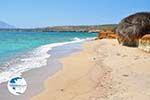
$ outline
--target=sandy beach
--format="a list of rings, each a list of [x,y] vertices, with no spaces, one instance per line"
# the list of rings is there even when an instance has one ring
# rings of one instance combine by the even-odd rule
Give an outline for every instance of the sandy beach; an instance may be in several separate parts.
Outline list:
[[[144,52],[136,48],[132,48],[121,46],[118,44],[117,40],[113,39],[114,40],[110,40],[102,39],[104,40],[99,40],[87,42],[84,45],[84,47],[83,51],[74,54],[68,57],[65,57],[59,61],[63,64],[63,68],[54,75],[49,77],[49,78],[44,84],[44,91],[43,91],[39,94],[33,97],[32,100],[150,100],[150,64],[150,54]]]
[[[150,6],[147,0],[137,0],[139,1],[127,0],[123,1],[119,0],[67,0],[2,0],[0,2],[1,11],[0,18],[0,100],[150,100]]]

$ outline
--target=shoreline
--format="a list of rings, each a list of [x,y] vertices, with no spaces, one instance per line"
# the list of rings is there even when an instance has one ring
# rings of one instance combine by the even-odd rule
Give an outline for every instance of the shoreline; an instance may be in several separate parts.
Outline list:
[[[43,66],[44,66],[48,65],[45,63],[49,62],[46,60],[49,59],[51,55],[50,52],[48,55],[47,51],[48,52],[54,49],[54,48],[61,47],[63,48],[64,45],[67,45],[79,43],[92,40],[94,39],[94,37],[90,38],[88,38],[82,39],[74,37],[72,41],[68,41],[52,43],[43,45],[36,48],[31,49],[30,51],[21,53],[17,55],[19,57],[15,57],[15,55],[13,60],[13,57],[10,61],[9,58],[4,64],[6,63],[7,66],[7,62],[9,66],[13,66],[11,67],[6,71],[5,70],[0,73],[0,83],[4,83],[4,82],[8,81],[8,79],[14,75],[14,73],[18,75],[31,70],[34,69],[39,68]],[[22,60],[17,60],[17,59],[21,59]]]
[[[58,59],[68,56],[73,53],[82,50],[81,44],[84,42],[80,42],[82,43],[75,43],[63,45],[64,46],[55,47],[47,53],[51,54],[51,55],[48,59],[47,65],[39,68],[28,70],[30,71],[23,72],[21,76],[27,81],[27,85],[28,85],[27,89],[25,93],[19,96],[17,96],[10,94],[7,88],[7,82],[2,83],[0,86],[1,90],[0,91],[0,99],[18,100],[28,100],[33,96],[39,93],[43,90],[44,90],[43,83],[48,77],[53,75],[62,68],[62,64],[58,61]],[[69,48],[71,49],[68,49]]]
[[[95,55],[96,57],[96,53],[94,51],[93,53],[93,48],[90,49],[90,46],[92,46],[92,47],[99,44],[95,44],[94,46],[91,45],[89,46],[85,45],[86,44],[90,43],[88,42],[95,42],[93,41],[85,42],[83,51],[78,52],[73,54],[68,57],[67,57],[60,59],[60,63],[61,61],[63,65],[63,69],[59,71],[55,74],[53,76],[49,77],[49,79],[44,82],[45,90],[41,93],[38,95],[33,97],[31,100],[40,100],[55,99],[55,97],[64,95],[62,94],[65,90],[65,86],[66,87],[70,88],[67,86],[69,82],[69,84],[73,84],[75,80],[80,81],[85,74],[88,74],[90,69],[91,69],[93,68],[90,68],[94,66],[94,62],[92,60],[91,56]],[[67,91],[68,94],[66,94],[68,98],[62,99],[60,100],[69,100],[73,97],[72,94],[68,93],[69,92],[77,91],[79,92],[83,91],[86,92],[90,91],[92,87],[96,85],[94,82],[89,82],[91,81],[87,78],[82,80],[83,84],[82,84],[78,86],[83,89],[79,89],[79,91],[78,91],[78,87],[73,87],[73,91]],[[81,61],[81,64],[80,63],[72,63],[73,61],[71,60],[80,61]],[[82,56],[86,56],[86,60],[85,59],[84,61]],[[87,88],[88,85],[92,86],[90,88]],[[51,96],[47,94],[52,94],[52,97],[48,97]],[[88,83],[84,85],[84,81]],[[85,48],[88,48],[88,50],[85,50]],[[73,65],[71,66],[66,66],[68,65]],[[87,59],[89,61],[86,61]],[[80,70],[80,71],[77,70],[81,69]],[[82,66],[79,65],[81,65],[82,63]],[[89,64],[88,66],[86,65]],[[87,86],[82,86],[85,85]],[[54,91],[54,96],[53,94]],[[99,74],[101,74],[100,72]],[[75,95],[74,93],[73,95]],[[83,63],[84,62],[86,63]],[[69,68],[70,67],[72,68]],[[87,90],[84,90],[85,89]]]
[[[139,50],[136,48],[132,48],[121,46],[117,43],[117,40],[110,40],[105,39],[101,40],[91,41],[84,43],[84,47],[83,51],[73,54],[60,60],[61,61],[63,65],[63,69],[59,71],[44,82],[44,85],[45,89],[39,94],[33,97],[32,100],[115,100],[140,100],[144,98],[144,100],[149,100],[150,90],[150,84],[150,78],[149,80],[150,72],[150,67],[149,69],[150,61],[150,57],[149,59],[150,54],[148,54]]]

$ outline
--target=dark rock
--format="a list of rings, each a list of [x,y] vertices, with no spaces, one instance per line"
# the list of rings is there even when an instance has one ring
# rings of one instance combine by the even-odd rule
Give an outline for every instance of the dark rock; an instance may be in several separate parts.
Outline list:
[[[61,89],[59,90],[63,92],[64,90],[65,89]]]
[[[137,13],[129,16],[123,19],[119,24],[116,29],[117,38],[119,43],[123,45],[130,46],[138,46],[139,42],[139,37],[140,39],[143,35],[148,34],[150,34],[150,12],[140,12],[142,13]]]
[[[122,76],[127,77],[130,75],[125,74]]]

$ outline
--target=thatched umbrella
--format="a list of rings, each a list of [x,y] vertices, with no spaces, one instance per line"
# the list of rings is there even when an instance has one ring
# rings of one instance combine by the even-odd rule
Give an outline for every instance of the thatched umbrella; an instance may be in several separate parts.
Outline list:
[[[140,39],[143,35],[148,34],[150,34],[150,12],[140,12],[142,13],[137,13],[129,16],[123,19],[118,25],[116,29],[116,32],[118,36],[118,40],[120,44],[130,46],[137,46],[138,44],[139,37]]]

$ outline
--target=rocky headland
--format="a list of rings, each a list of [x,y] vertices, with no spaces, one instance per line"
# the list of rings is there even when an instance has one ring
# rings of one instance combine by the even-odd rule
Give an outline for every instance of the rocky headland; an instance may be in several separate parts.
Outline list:
[[[141,13],[137,13],[129,16],[123,19],[117,26],[117,27],[112,30],[110,30],[100,31],[97,39],[117,39],[119,44],[124,45],[122,46],[137,47],[144,51],[149,52],[150,52],[150,13],[148,12],[139,12]]]
[[[98,35],[97,39],[116,39],[117,38],[115,32],[112,30],[107,30],[103,31],[100,31]]]

